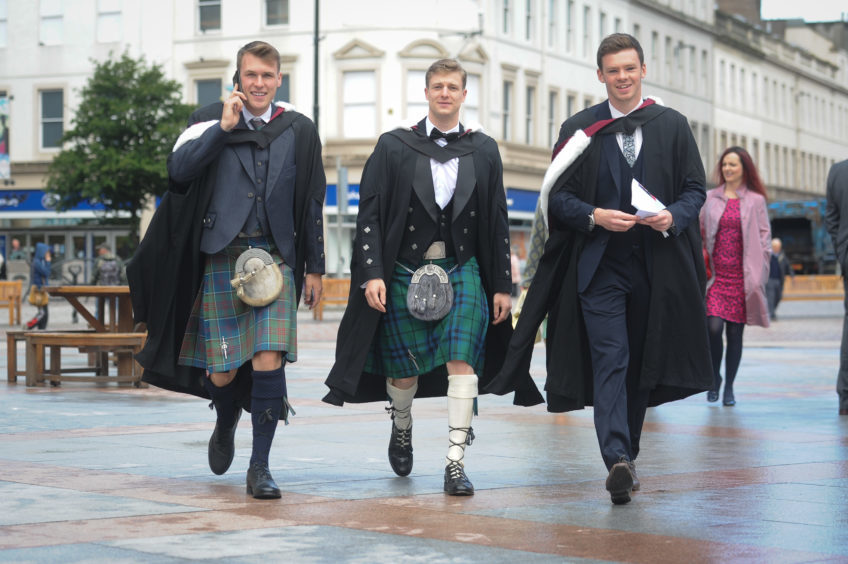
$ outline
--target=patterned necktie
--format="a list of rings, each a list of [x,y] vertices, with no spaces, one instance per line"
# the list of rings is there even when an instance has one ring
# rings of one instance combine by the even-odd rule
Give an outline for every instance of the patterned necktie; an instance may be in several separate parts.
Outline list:
[[[255,117],[250,120],[251,124],[256,131],[260,130],[264,127],[265,123],[265,121],[261,118]]]
[[[623,136],[622,152],[629,166],[632,168],[636,160],[635,141],[635,137],[633,134],[629,134],[624,133]]]

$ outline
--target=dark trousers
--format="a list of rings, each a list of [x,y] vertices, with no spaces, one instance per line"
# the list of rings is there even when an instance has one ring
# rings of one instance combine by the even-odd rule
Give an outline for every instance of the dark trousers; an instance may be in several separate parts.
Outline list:
[[[619,259],[606,256],[602,259],[589,286],[579,295],[589,342],[593,368],[594,402],[594,420],[601,453],[608,470],[623,457],[634,461],[638,454],[642,427],[647,407],[649,391],[638,389],[647,322],[650,293],[650,285],[644,263],[640,255],[634,253],[629,258]]]

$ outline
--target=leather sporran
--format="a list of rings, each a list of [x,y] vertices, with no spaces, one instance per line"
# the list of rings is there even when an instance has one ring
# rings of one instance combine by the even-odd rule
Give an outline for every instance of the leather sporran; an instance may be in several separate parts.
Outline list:
[[[407,307],[411,315],[418,319],[426,321],[437,321],[445,317],[452,307],[454,295],[448,274],[444,269],[435,264],[426,264],[414,271],[407,293]]]
[[[38,307],[43,307],[48,305],[49,299],[49,294],[40,287],[32,286],[30,289],[28,297],[28,302],[32,305]]]
[[[235,277],[231,281],[231,285],[236,291],[237,297],[247,304],[254,307],[263,307],[273,302],[280,296],[283,285],[283,280],[281,270],[269,253],[262,249],[250,248],[242,253],[236,260],[235,271]]]

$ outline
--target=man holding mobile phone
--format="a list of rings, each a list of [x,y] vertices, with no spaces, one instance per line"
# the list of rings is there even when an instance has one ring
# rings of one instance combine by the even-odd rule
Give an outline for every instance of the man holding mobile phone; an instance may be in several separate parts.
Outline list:
[[[321,157],[321,144],[313,122],[284,104],[272,102],[282,79],[279,52],[268,43],[256,40],[239,49],[232,93],[223,101],[196,110],[168,160],[170,187],[128,272],[137,320],[147,322],[149,340],[137,359],[145,369],[144,380],[158,386],[211,398],[217,413],[217,423],[208,447],[209,468],[221,475],[229,469],[235,454],[234,435],[243,408],[252,413],[253,445],[247,477],[247,492],[257,498],[279,498],[282,494],[270,474],[268,458],[278,419],[287,420],[289,408],[284,370],[285,363],[296,361],[296,309],[303,291],[305,303],[312,309],[321,299],[324,264],[322,212],[326,184]]]

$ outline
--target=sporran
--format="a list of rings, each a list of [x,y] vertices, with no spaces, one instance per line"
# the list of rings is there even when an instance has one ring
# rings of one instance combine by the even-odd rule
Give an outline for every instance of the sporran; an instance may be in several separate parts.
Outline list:
[[[263,249],[251,248],[242,253],[236,260],[235,271],[236,276],[230,281],[231,285],[236,291],[237,297],[247,304],[254,307],[262,307],[271,303],[279,297],[283,286],[282,273],[270,254]]]
[[[424,264],[412,273],[412,278],[407,293],[407,308],[412,316],[423,321],[437,321],[445,317],[453,306],[454,292],[447,273],[442,267],[436,264]]]

